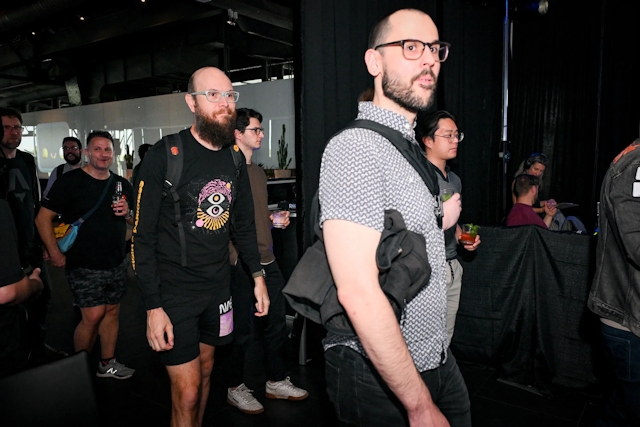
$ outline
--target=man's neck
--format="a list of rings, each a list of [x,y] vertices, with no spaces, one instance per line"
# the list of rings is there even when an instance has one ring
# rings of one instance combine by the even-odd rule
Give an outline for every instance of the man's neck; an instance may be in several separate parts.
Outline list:
[[[110,174],[110,173],[109,169],[104,170],[95,168],[90,164],[84,165],[81,169],[92,177],[99,180],[104,180],[109,178]]]
[[[5,158],[8,159],[12,159],[16,157],[16,155],[17,149],[10,149],[5,147],[1,147],[3,153]]]
[[[518,198],[516,201],[516,203],[525,204],[523,205],[531,206],[533,205],[533,201],[529,198],[526,197],[522,198]]]
[[[414,123],[416,117],[416,113],[407,110],[403,108],[399,105],[385,96],[381,93],[376,92],[373,100],[373,104],[379,107],[399,114],[405,117],[410,124]]]
[[[251,164],[252,160],[253,151],[254,151],[251,147],[247,147],[242,145],[237,141],[236,140],[236,144],[240,149],[243,153],[246,159],[246,164]]]
[[[192,136],[205,148],[212,151],[218,151],[222,148],[221,147],[217,145],[215,145],[203,139],[198,133],[196,129],[195,124],[193,124],[190,129]]]
[[[74,165],[67,163],[72,171],[73,170],[83,167],[83,162],[81,161]]]
[[[427,149],[426,154],[427,159],[441,171],[445,178],[447,177],[446,166],[446,160],[444,159],[435,158],[432,153],[428,150]]]

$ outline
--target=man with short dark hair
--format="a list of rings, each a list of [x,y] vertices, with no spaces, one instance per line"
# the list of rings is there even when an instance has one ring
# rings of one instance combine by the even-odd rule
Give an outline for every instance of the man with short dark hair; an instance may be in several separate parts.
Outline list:
[[[253,278],[253,290],[256,301],[256,317],[268,314],[269,300],[256,242],[252,195],[244,158],[236,162],[232,150],[242,156],[234,145],[235,104],[239,96],[225,73],[215,67],[205,67],[194,72],[190,79],[185,100],[194,117],[193,126],[178,133],[183,149],[163,139],[147,153],[138,178],[136,216],[133,239],[132,260],[147,312],[147,339],[153,350],[158,351],[170,377],[172,405],[171,426],[201,426],[209,394],[215,347],[231,343],[233,328],[233,307],[230,292],[229,240],[231,232]],[[170,156],[181,156],[182,172],[178,182],[166,184]],[[176,203],[181,215],[176,219]]]
[[[82,159],[82,144],[78,138],[70,136],[62,139],[63,157],[67,162],[58,166],[52,170],[48,181],[44,191],[43,192],[43,198],[46,199],[50,190],[57,178],[63,174],[76,169],[80,168],[85,165]]]
[[[131,181],[135,189],[137,186],[137,179],[141,165],[147,152],[153,145],[145,143],[138,148],[139,162],[133,169],[132,174]]]
[[[234,304],[234,335],[233,350],[225,367],[228,388],[227,401],[244,413],[251,414],[261,413],[264,409],[261,403],[256,400],[244,383],[244,366],[246,354],[244,348],[252,337],[256,338],[260,336],[264,338],[264,363],[268,380],[265,386],[265,397],[275,399],[302,400],[309,396],[307,391],[295,386],[286,375],[284,356],[286,340],[286,313],[284,296],[282,292],[285,282],[272,250],[273,244],[271,233],[273,217],[268,208],[267,179],[263,169],[252,162],[253,151],[261,148],[264,131],[261,125],[263,115],[252,109],[242,108],[237,110],[237,116],[234,134],[236,144],[245,155],[253,199],[258,247],[260,255],[260,262],[265,272],[265,279],[270,301],[269,316],[257,318],[251,315],[254,298],[249,285],[251,278],[249,267],[233,245],[230,245],[232,272],[232,293]],[[283,228],[289,225],[288,211]]]
[[[327,257],[340,301],[358,337],[342,336],[329,332],[324,341],[328,395],[334,404],[340,421],[350,424],[373,426],[425,425],[438,427],[453,426],[470,426],[470,406],[467,389],[454,357],[448,348],[446,325],[446,282],[444,238],[435,214],[438,201],[406,158],[383,136],[369,129],[346,129],[328,142],[322,158],[319,193],[323,234]],[[449,44],[439,40],[437,28],[428,15],[416,9],[403,9],[385,17],[372,30],[364,60],[368,71],[374,78],[373,102],[361,102],[357,119],[368,119],[400,132],[410,145],[419,150],[413,129],[418,111],[424,111],[433,103],[437,78],[443,61],[447,59]],[[408,230],[424,237],[431,272],[429,282],[406,306],[399,323],[393,309],[380,285],[376,254],[384,226],[385,212],[392,208],[402,215]],[[456,194],[444,204],[443,230],[456,225],[460,212],[460,195]],[[426,164],[427,159],[415,157]]]
[[[516,202],[513,206],[507,218],[507,226],[532,225],[536,225],[548,229],[554,216],[557,211],[557,207],[545,203],[544,206],[545,215],[544,220],[539,217],[537,213],[533,210],[533,205],[538,201],[539,183],[539,178],[532,175],[522,174],[515,177],[514,182],[513,193],[516,198]]]
[[[446,111],[440,110],[426,116],[419,122],[416,132],[420,134],[427,158],[435,167],[437,173],[440,190],[448,189],[455,193],[461,194],[462,186],[460,178],[447,166],[447,161],[456,158],[459,145],[465,135],[459,131],[456,116]],[[463,248],[468,251],[475,251],[480,243],[480,236],[476,236],[475,242],[471,244],[460,242],[462,231],[460,225],[456,224],[452,227],[444,231],[446,248],[447,272],[447,331],[450,343],[453,336],[461,292],[463,269],[457,258],[457,252],[458,244],[462,244]]]
[[[118,335],[120,301],[125,292],[128,264],[125,255],[125,244],[126,226],[134,223],[128,203],[132,198],[132,188],[127,180],[109,171],[113,159],[114,145],[112,136],[107,131],[93,131],[87,137],[85,155],[88,161],[86,165],[60,176],[53,185],[36,219],[38,229],[47,248],[53,265],[65,268],[66,276],[73,294],[75,305],[80,308],[81,320],[74,331],[74,348],[76,352],[83,350],[91,351],[96,339],[100,338],[101,356],[96,375],[104,378],[127,379],[136,371],[115,360],[115,351]],[[84,217],[95,208],[93,212],[83,221],[73,244],[69,250],[63,254],[59,249],[54,232],[52,221],[57,215],[61,215],[63,223],[70,224]]]
[[[36,268],[41,268],[41,278],[44,284],[44,289],[39,297],[30,301],[27,305],[29,316],[29,331],[32,356],[54,359],[67,355],[45,344],[46,324],[52,292],[52,287],[48,272],[47,264],[43,262],[43,252],[35,224],[35,218],[40,208],[40,187],[35,160],[31,154],[18,149],[21,143],[23,130],[21,113],[10,108],[0,107],[0,114],[2,122],[3,134],[0,144],[0,198],[7,200],[10,206],[18,235],[18,243],[21,266],[27,273]]]

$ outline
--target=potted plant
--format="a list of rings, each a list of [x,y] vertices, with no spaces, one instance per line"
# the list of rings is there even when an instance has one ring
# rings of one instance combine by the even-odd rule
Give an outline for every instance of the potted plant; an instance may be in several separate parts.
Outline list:
[[[278,142],[277,158],[278,162],[278,169],[274,169],[274,174],[275,178],[287,178],[291,176],[291,170],[287,169],[291,162],[291,158],[288,157],[288,148],[285,140],[285,136],[286,128],[284,123],[282,126],[282,134]]]

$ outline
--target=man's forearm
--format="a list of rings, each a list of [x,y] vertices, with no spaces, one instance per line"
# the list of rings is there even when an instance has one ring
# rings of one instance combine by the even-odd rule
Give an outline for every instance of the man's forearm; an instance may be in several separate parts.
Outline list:
[[[409,412],[414,411],[427,410],[434,405],[429,392],[412,359],[391,306],[381,290],[373,294],[370,290],[361,292],[353,288],[350,295],[339,295],[341,301],[368,356],[381,376],[389,387]]]
[[[59,252],[59,250],[53,227],[52,218],[48,218],[43,211],[41,215],[40,213],[36,218],[36,226],[41,239],[47,250],[51,254]]]

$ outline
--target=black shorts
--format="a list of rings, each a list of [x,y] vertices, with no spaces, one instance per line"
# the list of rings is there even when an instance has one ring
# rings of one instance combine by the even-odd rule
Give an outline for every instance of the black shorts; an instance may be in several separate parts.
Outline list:
[[[127,275],[128,261],[125,259],[120,265],[114,268],[105,270],[95,270],[80,268],[66,270],[66,276],[74,297],[74,305],[81,308],[85,308],[109,304],[110,305],[118,304],[124,295],[127,279]]]
[[[161,362],[165,365],[178,365],[186,363],[199,356],[199,342],[216,347],[232,342],[233,322],[233,309],[229,286],[223,291],[213,292],[207,294],[186,292],[180,295],[162,294],[162,307],[172,322],[174,337],[174,347],[170,350],[159,353]]]

